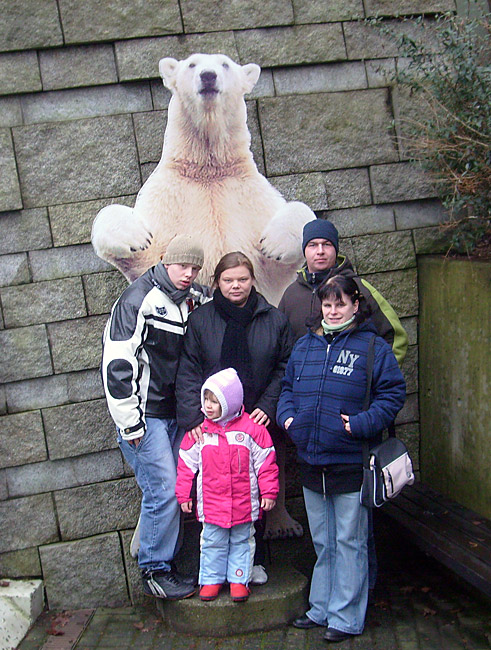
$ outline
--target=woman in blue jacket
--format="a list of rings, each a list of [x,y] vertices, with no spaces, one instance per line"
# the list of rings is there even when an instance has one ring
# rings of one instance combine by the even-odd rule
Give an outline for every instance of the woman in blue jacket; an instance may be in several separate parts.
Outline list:
[[[366,304],[353,279],[338,275],[328,280],[318,291],[322,306],[323,319],[321,328],[317,332],[310,331],[296,343],[288,363],[277,408],[277,421],[288,433],[297,448],[300,474],[311,533],[317,557],[312,577],[309,610],[292,624],[298,628],[328,626],[323,639],[333,643],[363,632],[368,594],[367,525],[367,509],[360,505],[359,495],[362,481],[362,439],[375,439],[392,422],[405,401],[405,383],[390,346],[378,335],[369,321]],[[374,361],[369,410],[363,410],[367,381],[367,355],[369,343],[374,336]]]

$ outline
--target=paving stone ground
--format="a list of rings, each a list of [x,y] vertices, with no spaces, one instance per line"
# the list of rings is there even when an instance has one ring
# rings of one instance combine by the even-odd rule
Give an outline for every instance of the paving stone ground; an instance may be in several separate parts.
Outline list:
[[[328,644],[341,650],[487,650],[491,647],[491,604],[483,600],[434,561],[409,544],[395,528],[393,523],[381,513],[377,513],[376,533],[379,562],[379,576],[374,604],[369,607],[364,634],[339,644]],[[60,643],[57,648],[84,650],[216,650],[318,650],[329,646],[322,639],[322,629],[304,631],[288,627],[272,631],[229,637],[224,639],[200,638],[169,632],[163,628],[150,599],[146,607],[113,609],[101,608],[94,610],[92,618],[76,645],[62,645],[63,637],[56,637]],[[272,572],[276,563],[292,562],[302,571],[309,572],[314,561],[309,534],[300,540],[287,540],[271,543]],[[59,623],[65,614],[58,612],[46,612],[38,620],[20,646],[18,650],[40,650],[50,638],[48,630],[64,629]]]

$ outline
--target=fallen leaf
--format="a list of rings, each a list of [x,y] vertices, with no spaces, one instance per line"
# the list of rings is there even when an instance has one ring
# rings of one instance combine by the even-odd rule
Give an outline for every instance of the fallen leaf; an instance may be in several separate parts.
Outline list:
[[[139,630],[143,630],[144,626],[145,625],[141,622],[136,622],[138,623],[133,623],[133,626],[137,629]]]
[[[400,591],[403,593],[411,593],[415,590],[415,586],[411,585],[407,585],[400,588]]]
[[[1,580],[0,583],[0,587],[6,587],[10,586],[10,582],[6,580]]]
[[[436,610],[434,610],[430,608],[423,608],[423,616],[427,617],[428,616],[433,616],[436,614]]]
[[[422,587],[421,590],[423,593],[427,593],[431,591],[431,588],[429,587]]]
[[[469,545],[473,548],[475,548],[479,546],[478,543],[474,542],[469,542]]]

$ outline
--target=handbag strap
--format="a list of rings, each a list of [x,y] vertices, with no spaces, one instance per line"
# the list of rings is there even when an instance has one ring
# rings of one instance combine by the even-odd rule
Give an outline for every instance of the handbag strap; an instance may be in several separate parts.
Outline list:
[[[368,344],[367,355],[366,373],[367,377],[366,390],[363,405],[363,410],[367,411],[370,405],[370,399],[374,361],[374,346],[376,335],[374,334],[370,339]],[[363,467],[369,468],[369,441],[363,438],[362,445]]]

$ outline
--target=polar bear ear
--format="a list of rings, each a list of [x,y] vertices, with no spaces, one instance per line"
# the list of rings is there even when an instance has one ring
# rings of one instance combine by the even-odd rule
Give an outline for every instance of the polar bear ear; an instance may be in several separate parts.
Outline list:
[[[260,66],[254,63],[250,63],[242,66],[242,70],[244,74],[244,84],[245,92],[248,93],[250,92],[258,81],[261,70]]]
[[[175,59],[170,57],[166,57],[159,61],[159,72],[163,80],[165,86],[171,90],[175,87],[175,77],[179,62]]]

